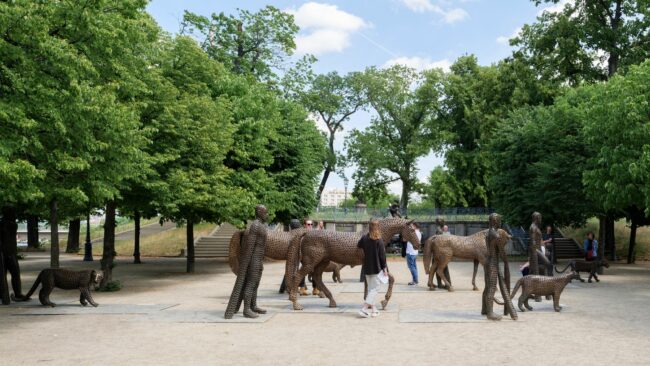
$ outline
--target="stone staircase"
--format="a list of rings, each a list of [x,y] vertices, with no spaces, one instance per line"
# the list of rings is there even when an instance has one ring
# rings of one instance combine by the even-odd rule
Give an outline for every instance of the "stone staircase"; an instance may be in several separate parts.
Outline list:
[[[234,226],[225,222],[209,235],[200,237],[195,242],[195,257],[200,258],[211,258],[218,257],[227,258],[229,253],[229,245],[231,237],[238,229]]]
[[[574,239],[565,237],[561,231],[557,229],[555,240],[555,255],[556,259],[566,259],[583,258],[584,256],[582,249]],[[513,240],[523,247],[526,254],[530,239],[527,231],[520,227],[509,228],[509,231],[513,237]]]

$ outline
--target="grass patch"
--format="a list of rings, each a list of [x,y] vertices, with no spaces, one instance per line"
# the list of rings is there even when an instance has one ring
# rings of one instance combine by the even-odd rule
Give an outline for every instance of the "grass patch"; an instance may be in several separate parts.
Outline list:
[[[630,227],[623,218],[615,223],[614,229],[615,233],[617,257],[623,258],[627,258],[627,253],[629,245]],[[650,227],[646,226],[637,228],[636,245],[636,260],[650,260]],[[563,228],[562,231],[568,237],[575,239],[578,243],[582,243],[586,237],[587,232],[592,231],[598,239],[599,226],[599,222],[597,218],[590,218],[585,226],[577,228]]]
[[[141,238],[140,243],[140,253],[142,257],[179,256],[181,252],[186,246],[186,227],[184,226]],[[132,240],[117,240],[115,244],[115,250],[119,256],[132,256],[134,244]],[[194,238],[207,235],[215,228],[215,224],[209,223],[194,224]],[[93,256],[101,256],[103,252],[103,245],[93,245]]]
[[[114,281],[109,281],[104,288],[97,288],[96,291],[103,292],[115,292],[121,290],[122,286],[121,282],[118,280],[112,280]]]

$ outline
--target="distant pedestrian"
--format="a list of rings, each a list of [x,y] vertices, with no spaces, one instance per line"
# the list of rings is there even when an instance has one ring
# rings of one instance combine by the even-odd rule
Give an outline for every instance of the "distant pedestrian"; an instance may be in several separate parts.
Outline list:
[[[583,248],[585,256],[585,261],[593,261],[597,259],[598,255],[598,241],[594,239],[594,232],[589,231],[585,240],[583,244]]]
[[[364,253],[364,261],[363,265],[365,272],[367,287],[367,294],[362,308],[358,313],[363,317],[375,317],[380,314],[375,305],[375,298],[377,295],[381,284],[378,275],[381,271],[386,276],[388,276],[388,270],[386,262],[386,258],[384,245],[379,228],[379,222],[374,219],[369,222],[369,233],[363,236],[359,241],[357,247],[363,249]]]
[[[412,281],[408,283],[409,286],[413,286],[418,285],[418,277],[417,262],[418,250],[415,250],[412,243],[409,241],[406,245],[406,254],[407,264],[412,276]],[[419,225],[414,222],[411,225],[413,229],[414,229],[419,240],[423,237],[419,229]]]
[[[324,224],[324,222],[323,221],[319,221],[317,225],[317,230],[323,230],[325,229]]]

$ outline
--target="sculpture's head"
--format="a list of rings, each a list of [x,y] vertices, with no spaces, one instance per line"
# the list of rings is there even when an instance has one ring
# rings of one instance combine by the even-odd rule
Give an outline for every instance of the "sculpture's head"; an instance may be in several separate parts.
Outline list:
[[[574,279],[578,280],[582,279],[581,278],[578,272],[572,271],[569,273],[570,279],[570,281],[574,280]]]
[[[268,219],[268,212],[267,208],[263,205],[259,204],[261,205],[257,205],[255,209],[255,213],[256,219],[260,220],[262,222],[266,222]]]
[[[538,226],[538,227],[541,225],[542,217],[541,213],[537,212],[534,212],[532,215],[532,222]]]
[[[420,241],[416,233],[417,225],[414,220],[409,220],[404,223],[400,231],[401,236],[403,241],[407,241],[412,243],[414,249],[417,250],[420,248]]]
[[[94,270],[92,271],[91,272],[91,280],[93,284],[98,285],[99,285],[103,278],[104,277],[103,272],[100,271],[100,272]]]
[[[500,215],[496,213],[493,213],[489,215],[489,227],[492,229],[497,229],[501,228],[501,217]]]
[[[289,226],[291,230],[298,229],[302,227],[300,220],[296,219],[291,219],[290,222]]]
[[[600,261],[599,265],[608,268],[610,267],[609,263],[605,258],[601,258],[603,259],[600,259]]]

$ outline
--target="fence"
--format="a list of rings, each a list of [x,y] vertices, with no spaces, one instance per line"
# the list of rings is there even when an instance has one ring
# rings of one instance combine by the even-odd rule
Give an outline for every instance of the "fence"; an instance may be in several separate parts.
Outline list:
[[[487,221],[489,214],[496,212],[490,208],[469,208],[460,207],[456,208],[415,209],[409,209],[406,213],[402,212],[402,216],[421,221],[434,221],[438,218],[442,218],[446,221]],[[325,207],[319,209],[310,216],[313,220],[334,221],[340,222],[345,221],[361,222],[370,220],[372,218],[381,218],[391,216],[387,208],[343,208]]]

